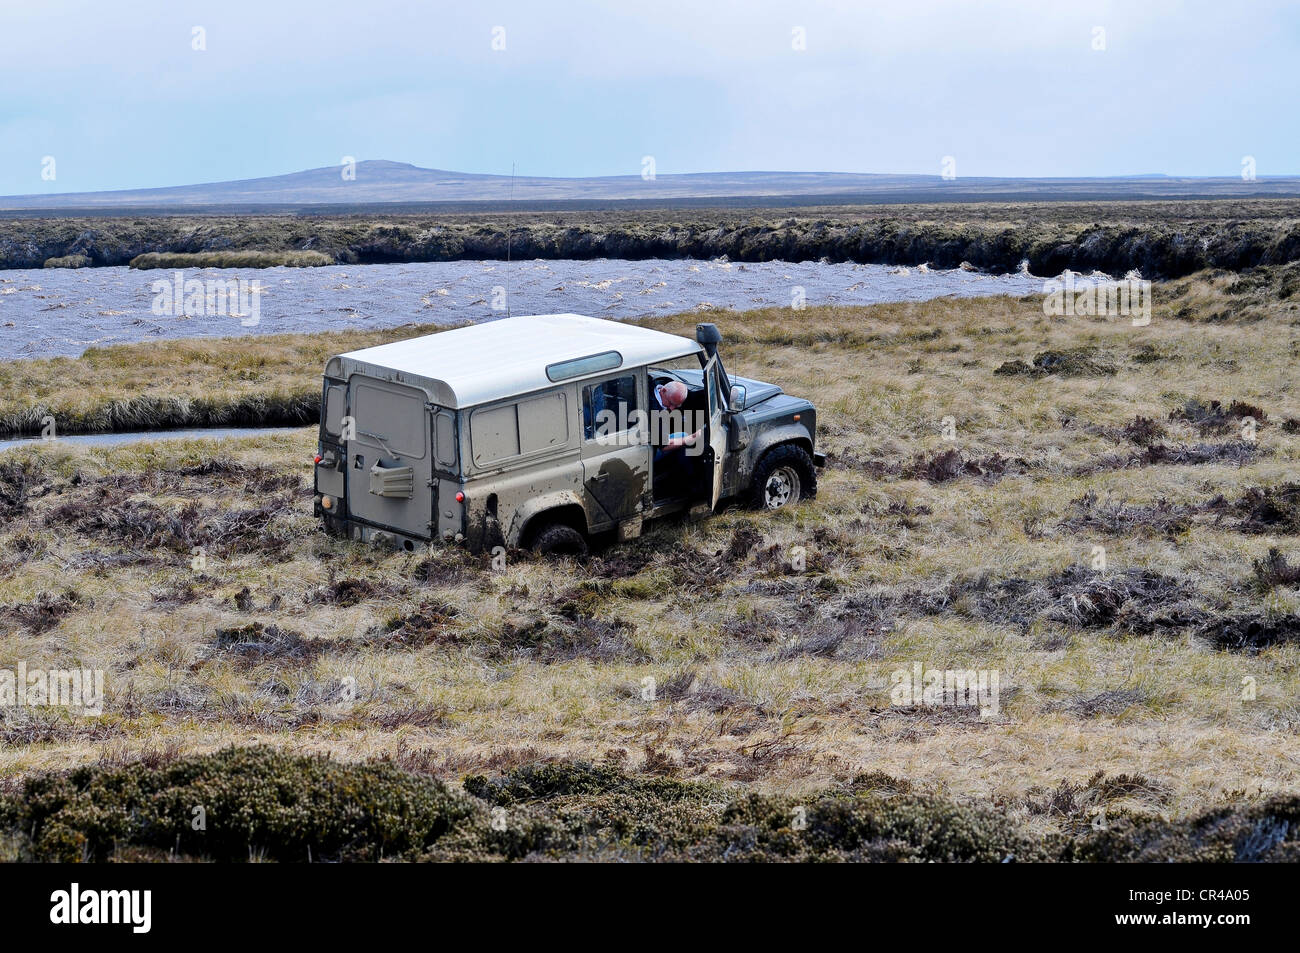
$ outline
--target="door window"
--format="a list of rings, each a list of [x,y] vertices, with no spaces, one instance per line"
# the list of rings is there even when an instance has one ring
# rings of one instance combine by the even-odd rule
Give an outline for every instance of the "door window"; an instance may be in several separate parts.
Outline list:
[[[636,375],[629,374],[585,386],[583,392],[584,440],[605,439],[633,429],[637,422],[634,415],[638,408]]]

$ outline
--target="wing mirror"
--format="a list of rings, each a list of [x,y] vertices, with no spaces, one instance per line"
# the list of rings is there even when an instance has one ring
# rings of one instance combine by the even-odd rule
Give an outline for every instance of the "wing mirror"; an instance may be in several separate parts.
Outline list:
[[[737,384],[731,387],[729,395],[728,404],[729,409],[733,411],[743,411],[745,408],[745,404],[747,396],[746,386]]]

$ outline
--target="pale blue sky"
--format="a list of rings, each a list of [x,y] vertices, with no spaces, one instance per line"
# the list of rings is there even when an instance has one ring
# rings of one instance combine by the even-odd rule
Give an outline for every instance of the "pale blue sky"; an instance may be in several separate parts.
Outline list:
[[[639,174],[643,155],[654,155],[658,172],[773,170],[939,173],[942,156],[955,156],[957,175],[1058,176],[1134,174],[1238,175],[1243,155],[1255,156],[1259,175],[1300,173],[1300,5],[1277,2],[1067,2],[1056,0],[793,2],[684,0],[535,2],[414,2],[330,0],[130,0],[126,3],[0,0],[0,194],[149,187],[270,175],[358,159],[383,158],[463,171],[553,175]],[[43,157],[55,157],[56,180],[41,179]],[[205,30],[206,50],[192,49],[195,26]],[[493,28],[504,27],[505,50],[493,50]],[[796,27],[806,36],[806,50],[793,49]]]

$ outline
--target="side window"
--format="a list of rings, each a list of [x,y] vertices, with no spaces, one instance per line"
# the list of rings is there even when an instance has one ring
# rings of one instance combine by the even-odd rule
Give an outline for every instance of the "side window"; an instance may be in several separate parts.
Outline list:
[[[584,439],[591,440],[620,433],[635,425],[633,414],[637,409],[636,375],[629,374],[588,385],[583,389],[583,405]]]
[[[569,441],[569,424],[566,393],[558,391],[514,403],[473,410],[470,415],[470,433],[473,461],[476,466],[491,465],[512,458],[566,445]]]
[[[435,445],[435,455],[438,465],[444,469],[451,470],[455,468],[457,460],[455,421],[453,414],[446,410],[439,410],[434,419]]]
[[[324,423],[326,433],[336,437],[340,436],[345,409],[346,389],[344,385],[327,385],[325,392],[325,406]]]
[[[553,447],[562,447],[569,442],[569,425],[566,394],[562,392],[555,392],[518,403],[518,421],[522,454]]]
[[[520,454],[516,404],[508,404],[500,407],[475,409],[470,416],[471,441],[474,464],[481,466]]]

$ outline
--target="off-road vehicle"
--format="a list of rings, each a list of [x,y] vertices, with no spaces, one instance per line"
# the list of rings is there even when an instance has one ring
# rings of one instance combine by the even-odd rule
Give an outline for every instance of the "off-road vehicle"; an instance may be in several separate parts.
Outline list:
[[[315,512],[335,534],[412,549],[433,543],[461,544],[477,550],[498,546],[529,547],[545,552],[585,553],[591,539],[607,534],[625,540],[639,536],[646,521],[681,511],[702,516],[732,498],[775,509],[814,495],[822,455],[816,452],[816,410],[809,401],[786,395],[774,384],[728,377],[718,353],[721,336],[713,324],[699,324],[695,340],[617,321],[562,314],[508,318],[341,354],[330,359],[325,369],[319,444],[315,470]],[[686,385],[682,430],[671,433],[662,425],[659,399],[671,380]],[[665,438],[685,439],[685,447],[665,448]]]

